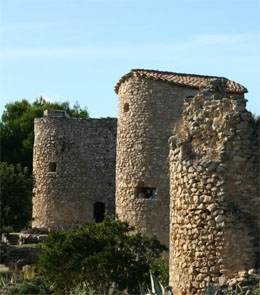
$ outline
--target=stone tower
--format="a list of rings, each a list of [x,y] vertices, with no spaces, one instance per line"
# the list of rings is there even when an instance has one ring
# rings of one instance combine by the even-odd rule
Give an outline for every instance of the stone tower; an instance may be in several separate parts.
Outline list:
[[[156,234],[160,241],[168,246],[169,232],[169,208],[170,196],[168,154],[169,154],[168,139],[172,134],[173,124],[181,119],[184,99],[195,96],[198,91],[200,85],[206,81],[214,79],[215,77],[146,70],[133,70],[122,77],[114,89],[118,95],[118,119],[117,142],[116,175],[116,213],[119,219],[127,221],[147,235]],[[228,91],[237,92],[246,92],[245,87],[228,80]]]
[[[35,139],[34,144],[33,167],[35,182],[33,204],[33,226],[51,229],[58,228],[68,228],[76,224],[94,220],[99,221],[103,218],[105,213],[113,215],[115,210],[115,163],[117,119],[110,118],[96,119],[89,119],[71,118],[63,111],[49,110],[45,112],[44,117],[35,119]]]
[[[70,118],[64,111],[49,110],[44,113],[44,117],[35,119],[35,133],[33,165],[35,181],[33,204],[33,226],[51,229],[60,228],[67,228],[86,221],[101,221],[105,214],[116,215],[118,219],[128,222],[146,235],[155,234],[161,242],[169,247],[170,284],[174,289],[174,294],[202,294],[206,280],[216,282],[230,278],[240,271],[259,266],[259,206],[259,119],[258,125],[247,110],[244,95],[247,91],[242,85],[224,78],[147,70],[132,70],[121,78],[115,88],[118,98],[118,118],[88,119]]]
[[[227,93],[226,80],[217,80],[209,81],[194,98],[185,99],[182,120],[174,130],[174,134],[169,141],[170,145],[170,177],[171,181],[170,222],[170,284],[173,288],[173,293],[177,295],[186,294],[204,294],[205,284],[209,281],[213,283],[225,282],[240,272],[259,267],[259,208],[260,204],[259,191],[259,127],[250,113],[245,109],[246,101],[241,94],[231,95]]]
[[[147,70],[132,70],[121,78],[114,89],[119,96],[118,113],[118,118],[90,119],[69,118],[67,114],[62,111],[50,110],[45,113],[43,118],[35,119],[35,135],[33,164],[35,179],[33,206],[33,226],[49,228],[69,227],[81,222],[94,220],[99,221],[105,213],[114,215],[116,206],[116,214],[119,219],[127,221],[145,234],[149,235],[156,234],[162,243],[169,245],[170,205],[170,185],[168,155],[169,153],[168,140],[172,133],[173,125],[181,120],[184,101],[195,96],[198,92],[199,88],[204,82],[213,80],[217,77]],[[243,95],[246,90],[243,86],[224,78],[227,84],[226,91],[235,96]],[[217,91],[219,86],[215,84],[213,91]]]

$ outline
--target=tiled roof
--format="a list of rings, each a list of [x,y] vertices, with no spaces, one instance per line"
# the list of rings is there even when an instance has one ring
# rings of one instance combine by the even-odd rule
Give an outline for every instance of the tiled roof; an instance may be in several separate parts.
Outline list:
[[[123,76],[115,86],[115,92],[118,93],[119,88],[122,83],[130,77],[135,76],[144,77],[142,78],[166,82],[172,84],[183,87],[186,87],[195,89],[199,89],[199,87],[207,81],[218,78],[222,78],[227,80],[228,93],[246,93],[247,89],[242,85],[235,82],[222,77],[191,74],[186,74],[170,72],[162,71],[151,70],[137,69],[133,69],[128,73]]]

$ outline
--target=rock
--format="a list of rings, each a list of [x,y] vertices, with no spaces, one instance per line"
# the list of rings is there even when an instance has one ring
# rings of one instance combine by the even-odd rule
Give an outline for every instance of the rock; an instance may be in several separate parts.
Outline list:
[[[215,221],[218,223],[224,222],[223,221],[227,218],[223,215],[219,215],[215,217]]]
[[[211,212],[215,211],[216,207],[216,204],[211,204],[207,206],[207,210],[209,210]]]
[[[254,269],[250,269],[249,271],[248,269],[248,274],[251,275],[256,274],[256,270]]]
[[[223,275],[219,277],[219,286],[224,286],[226,284],[227,280],[227,279],[224,274]]]
[[[239,277],[240,277],[244,278],[248,276],[248,272],[244,270],[243,271],[239,271],[238,273]]]
[[[211,172],[214,170],[216,170],[216,169],[218,165],[217,163],[213,162],[206,168],[206,171]]]

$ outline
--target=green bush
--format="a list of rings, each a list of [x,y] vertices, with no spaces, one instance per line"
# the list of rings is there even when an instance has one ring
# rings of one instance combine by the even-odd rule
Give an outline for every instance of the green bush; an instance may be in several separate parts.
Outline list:
[[[47,284],[42,278],[36,278],[30,281],[25,281],[21,283],[14,286],[9,287],[8,290],[8,295],[45,295],[50,294],[48,285]]]
[[[129,226],[126,222],[116,221],[111,218],[107,217],[102,223],[87,223],[76,228],[70,232],[60,231],[53,231],[44,242],[42,250],[40,254],[38,266],[41,275],[53,286],[54,290],[59,294],[69,293],[74,288],[80,285],[84,286],[98,294],[107,294],[111,288],[122,290],[128,289],[128,293],[139,293],[139,284],[148,283],[150,279],[149,274],[150,269],[158,278],[167,277],[160,272],[167,270],[167,263],[161,259],[161,252],[168,250],[165,246],[161,244],[155,236],[149,237],[143,235],[139,233],[133,233],[133,228]],[[169,282],[162,282],[166,284]]]

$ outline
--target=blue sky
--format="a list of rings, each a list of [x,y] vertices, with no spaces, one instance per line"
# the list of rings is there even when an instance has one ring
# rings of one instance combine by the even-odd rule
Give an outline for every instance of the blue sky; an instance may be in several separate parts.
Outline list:
[[[72,107],[77,101],[82,108],[87,107],[91,117],[117,117],[117,96],[114,91],[114,87],[121,77],[132,69],[150,69],[194,74],[222,76],[242,84],[249,90],[246,96],[248,100],[247,107],[253,114],[260,115],[260,45],[260,13],[259,0],[93,0],[0,0],[0,114],[4,113],[4,104],[25,98],[31,102],[40,96],[57,102],[69,101]]]

